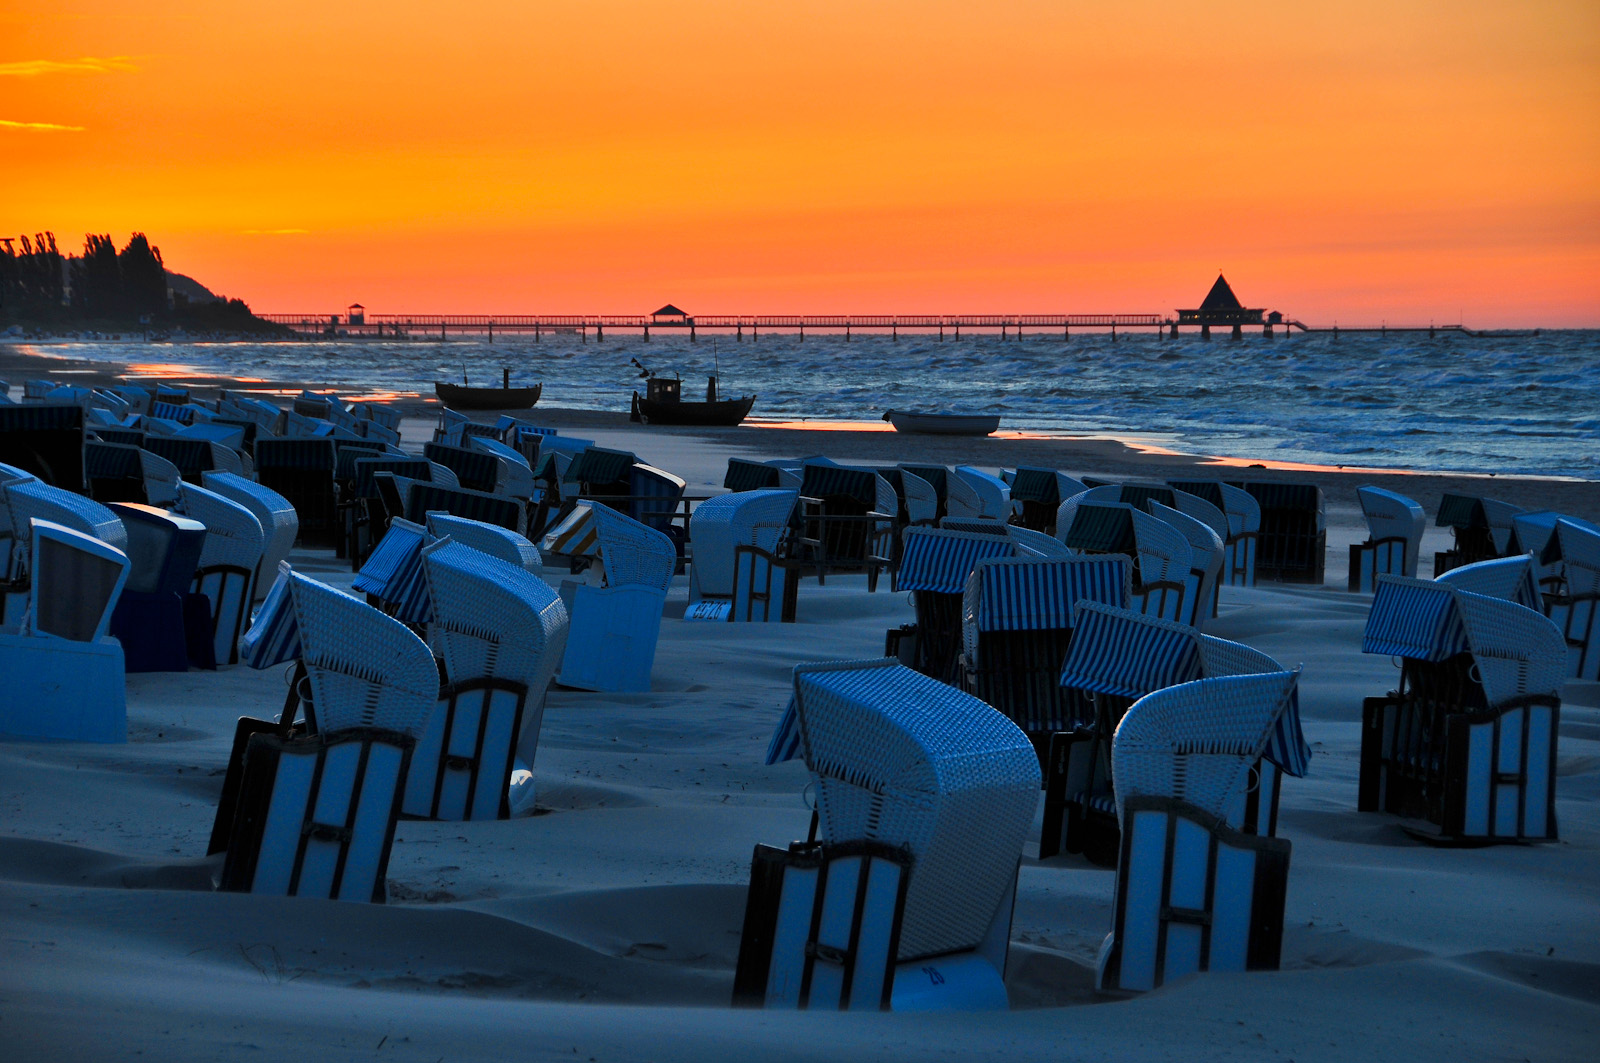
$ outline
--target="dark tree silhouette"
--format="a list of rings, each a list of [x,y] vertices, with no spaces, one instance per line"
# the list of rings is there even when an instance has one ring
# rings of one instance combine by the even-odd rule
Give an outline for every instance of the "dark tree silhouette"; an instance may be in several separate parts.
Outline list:
[[[143,233],[134,233],[117,258],[120,274],[122,302],[126,313],[154,319],[167,311],[167,286],[166,273],[159,249],[151,246]]]
[[[123,316],[127,312],[123,298],[121,271],[115,246],[109,235],[88,234],[85,239],[83,256],[72,261],[72,306],[78,317],[111,319]]]

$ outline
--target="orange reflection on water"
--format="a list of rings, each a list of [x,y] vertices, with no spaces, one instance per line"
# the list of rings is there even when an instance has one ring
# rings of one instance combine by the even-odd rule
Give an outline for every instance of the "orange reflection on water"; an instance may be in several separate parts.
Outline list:
[[[202,371],[196,367],[180,363],[158,362],[131,363],[126,366],[126,375],[130,377],[166,379],[182,376],[191,376],[202,375]]]

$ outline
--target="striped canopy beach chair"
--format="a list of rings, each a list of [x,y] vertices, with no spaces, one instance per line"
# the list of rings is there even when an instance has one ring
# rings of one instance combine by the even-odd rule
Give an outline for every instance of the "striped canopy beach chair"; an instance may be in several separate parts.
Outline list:
[[[1289,710],[1296,686],[1296,673],[1280,671],[1200,680],[1157,690],[1134,703],[1117,729],[1112,752],[1121,833],[1111,932],[1101,946],[1097,968],[1097,988],[1114,992],[1147,991],[1197,971],[1275,970],[1279,967],[1290,848],[1288,840],[1240,831],[1239,820],[1255,765],[1261,762],[1282,714]]]
[[[431,604],[422,563],[423,548],[434,539],[425,526],[400,518],[392,520],[383,538],[372,551],[352,582],[352,589],[366,596],[368,604],[405,624],[418,628],[432,619]]]
[[[0,462],[26,471],[47,484],[77,492],[84,490],[84,446],[86,439],[85,408],[75,403],[30,402],[0,406]]]
[[[1193,553],[1185,536],[1168,523],[1127,502],[1087,502],[1081,494],[1061,504],[1057,527],[1067,547],[1086,554],[1123,554],[1136,560],[1131,594],[1137,610],[1169,619],[1177,619],[1188,614]]]
[[[387,893],[385,873],[413,749],[438,704],[439,672],[429,647],[403,625],[351,597],[294,572],[285,563],[241,647],[243,660],[256,669],[296,660],[296,673],[281,722],[241,718],[220,798],[209,851],[226,853],[219,887],[224,890],[383,903]],[[295,725],[296,710],[304,713],[304,724]]]
[[[1052,535],[1056,532],[1056,516],[1061,502],[1088,489],[1081,482],[1053,469],[1019,466],[1010,482],[1010,495],[1013,509],[1012,522],[1022,527]]]
[[[333,546],[337,525],[335,479],[336,456],[333,440],[324,438],[288,438],[284,439],[259,439],[256,445],[255,464],[258,482],[285,498],[293,507],[297,515],[299,535],[305,542]]]
[[[1544,602],[1536,580],[1536,563],[1531,555],[1521,555],[1476,562],[1450,569],[1436,578],[1436,582],[1470,592],[1504,599],[1537,611],[1543,611]]]
[[[1225,557],[1221,580],[1227,586],[1254,586],[1256,547],[1261,524],[1260,506],[1246,490],[1218,481],[1190,480],[1175,480],[1168,483],[1178,492],[1175,497],[1176,507],[1202,519],[1208,519],[1187,507],[1189,498],[1199,499],[1223,514],[1228,530],[1223,534]]]
[[[1445,582],[1380,577],[1363,638],[1363,651],[1396,657],[1402,670],[1396,690],[1364,701],[1358,806],[1361,811],[1384,811],[1432,824],[1406,828],[1423,840],[1476,843],[1556,838],[1555,799],[1560,693],[1567,671],[1567,652],[1559,628],[1540,613],[1504,599],[1467,592]]]
[[[769,1007],[865,1010],[964,1010],[1007,1007],[1004,974],[1018,864],[1037,798],[1038,766],[1027,739],[1010,722],[973,697],[887,660],[805,664],[795,668],[793,698],[773,745],[804,757],[817,791],[817,843],[799,843],[788,850],[757,846],[735,985],[735,1003]]]
[[[1257,578],[1280,582],[1322,584],[1325,576],[1326,532],[1325,504],[1322,491],[1317,485],[1271,481],[1242,481],[1233,484],[1249,493],[1260,507],[1260,529],[1257,536],[1255,571]]]
[[[1012,516],[1010,486],[996,476],[971,466],[961,465],[954,468],[954,478],[972,488],[979,502],[978,515],[1005,522]]]
[[[1600,679],[1600,593],[1600,528],[1564,518],[1558,521],[1540,556],[1541,564],[1554,567],[1560,582],[1544,598],[1545,612],[1561,631],[1568,649],[1569,677],[1589,680]]]
[[[824,582],[828,573],[837,571],[866,571],[869,592],[875,590],[880,572],[892,563],[894,524],[899,504],[893,488],[873,469],[842,467],[824,459],[809,459],[803,467],[799,498],[801,514],[800,533],[794,542],[809,570],[816,574],[819,582]]]
[[[560,591],[570,619],[569,635],[558,681],[565,686],[598,691],[648,691],[666,595],[676,570],[677,557],[673,542],[666,535],[600,503],[579,503],[575,513],[586,511],[599,564],[594,570],[603,576],[604,586],[563,580]]]
[[[232,473],[208,472],[202,475],[202,486],[248,509],[261,524],[265,538],[261,560],[253,583],[255,600],[261,600],[270,586],[280,563],[286,560],[298,536],[298,514],[288,499],[266,486]]]
[[[1201,679],[1284,671],[1271,657],[1246,645],[1205,635],[1193,627],[1085,601],[1078,604],[1074,637],[1062,666],[1060,681],[1083,712],[1071,733],[1059,734],[1052,745],[1041,859],[1058,851],[1085,852],[1092,861],[1108,865],[1115,860],[1119,842],[1111,758],[1111,738],[1131,704],[1153,691]],[[1296,696],[1279,715],[1262,761],[1252,766],[1252,783],[1245,804],[1232,821],[1246,833],[1275,834],[1281,775],[1305,776],[1311,753],[1301,730]]]
[[[912,526],[903,534],[903,554],[894,589],[912,593],[917,622],[908,632],[904,627],[889,632],[890,654],[925,675],[953,685],[959,681],[963,638],[962,618],[965,589],[974,567],[983,559],[1015,557],[1017,549],[1010,537]]]
[[[244,506],[220,494],[186,482],[181,487],[180,511],[205,526],[205,536],[190,590],[205,597],[209,603],[214,661],[218,664],[238,663],[238,640],[248,624],[254,589],[267,538],[257,517]]]
[[[1150,515],[1165,522],[1182,536],[1190,548],[1190,567],[1185,579],[1185,591],[1175,619],[1198,628],[1217,612],[1220,581],[1225,555],[1223,540],[1209,524],[1180,510],[1152,500],[1149,504]]]
[[[1451,528],[1455,543],[1451,550],[1436,552],[1434,572],[1435,577],[1457,566],[1504,556],[1510,547],[1514,518],[1524,511],[1519,507],[1495,499],[1447,493],[1442,497],[1435,521],[1435,526]]]
[[[543,560],[537,547],[525,537],[506,528],[445,513],[433,512],[427,515],[427,528],[431,535],[437,538],[449,537],[456,542],[489,555],[539,577],[543,567]]]

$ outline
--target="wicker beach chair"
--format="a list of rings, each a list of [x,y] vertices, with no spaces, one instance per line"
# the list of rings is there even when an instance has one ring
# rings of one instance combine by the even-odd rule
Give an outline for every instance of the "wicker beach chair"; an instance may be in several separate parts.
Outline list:
[[[502,477],[498,456],[463,444],[458,446],[435,442],[426,444],[424,448],[424,456],[431,462],[445,466],[453,471],[462,488],[493,494]]]
[[[85,411],[81,405],[63,403],[24,403],[0,407],[0,462],[27,471],[47,484],[76,492],[84,490],[84,446],[86,439]]]
[[[671,538],[602,504],[580,502],[578,508],[589,510],[604,587],[564,580],[560,589],[571,622],[558,681],[565,686],[598,691],[647,691],[667,592],[676,569],[677,557]]]
[[[1420,504],[1396,493],[1369,485],[1358,488],[1357,494],[1369,527],[1369,537],[1364,543],[1351,544],[1348,587],[1351,592],[1370,593],[1374,590],[1377,576],[1385,574],[1416,578],[1422,536],[1426,525],[1426,517]]]
[[[1189,581],[1194,555],[1184,535],[1164,521],[1145,512],[1129,502],[1096,502],[1083,500],[1091,491],[1063,502],[1059,511],[1057,528],[1067,547],[1084,554],[1123,554],[1136,560],[1132,595],[1136,610],[1172,620],[1187,615],[1189,603]]]
[[[174,436],[148,436],[143,445],[146,450],[173,464],[182,478],[191,483],[201,483],[205,472],[216,471],[245,475],[246,471],[243,458],[235,448],[215,438],[197,438],[187,429]],[[223,425],[218,431],[230,434],[238,430]],[[217,426],[207,425],[196,428],[212,429]]]
[[[1018,525],[1008,525],[1004,532],[1016,548],[1018,557],[1062,558],[1075,556],[1075,552],[1054,536]]]
[[[384,478],[389,477],[398,491],[398,502],[401,506],[400,515],[415,524],[424,524],[429,512],[443,512],[504,527],[521,534],[527,526],[527,509],[521,502],[503,495],[457,487],[450,487],[438,482],[413,480],[409,478],[380,472],[374,476],[381,494]]]
[[[0,676],[4,676],[5,694],[0,699],[0,735],[16,738],[119,743],[127,740],[123,649],[109,634],[111,617],[126,580],[129,564],[125,553],[97,538],[46,520],[27,519],[31,604],[17,631],[0,632]]]
[[[1162,689],[1140,699],[1128,710],[1113,739],[1113,769],[1118,781],[1117,812],[1122,828],[1111,932],[1100,947],[1096,987],[1111,992],[1148,991],[1188,974],[1207,971],[1275,970],[1279,967],[1290,848],[1288,840],[1241,832],[1238,820],[1253,774],[1273,736],[1277,720],[1293,702],[1297,674],[1283,671],[1202,680]]]
[[[349,558],[353,570],[358,570],[373,546],[382,536],[390,518],[404,513],[391,513],[380,497],[376,479],[378,472],[389,472],[412,480],[437,481],[434,472],[445,468],[420,457],[384,453],[376,454],[355,450],[344,450],[339,453],[339,478],[341,482],[339,506],[344,535],[344,555]],[[450,483],[443,486],[456,486],[453,474]],[[344,473],[348,464],[348,478]]]
[[[422,560],[423,549],[434,539],[426,527],[402,518],[395,518],[352,581],[352,590],[365,595],[368,604],[390,616],[418,630],[432,619],[431,606]]]
[[[1435,552],[1434,577],[1458,566],[1505,556],[1509,549],[1516,516],[1523,512],[1522,508],[1495,499],[1447,493],[1442,497],[1435,521],[1435,526],[1451,528],[1455,543],[1451,550]]]
[[[500,526],[443,513],[436,512],[427,514],[427,529],[436,538],[448,537],[458,543],[489,555],[539,577],[543,568],[543,560],[537,547],[525,537]]]
[[[1436,582],[1469,592],[1504,599],[1537,611],[1544,611],[1544,601],[1536,580],[1536,563],[1532,556],[1524,554],[1473,563],[1453,568],[1437,577]]]
[[[1324,583],[1326,546],[1325,505],[1321,489],[1315,485],[1269,481],[1242,481],[1233,484],[1249,493],[1260,507],[1260,529],[1257,535],[1255,572],[1257,579],[1281,582],[1320,584]]]
[[[117,516],[105,506],[83,496],[50,485],[15,466],[0,466],[0,476],[0,510],[4,511],[4,528],[8,533],[8,564],[3,596],[0,601],[0,629],[15,630],[30,602],[31,523],[34,519],[54,523],[100,540],[124,552],[128,544],[126,531]]]
[[[1181,606],[1175,619],[1198,628],[1204,626],[1206,620],[1216,615],[1219,597],[1220,578],[1225,556],[1223,540],[1209,524],[1177,509],[1153,500],[1149,503],[1150,515],[1165,522],[1182,535],[1190,549],[1190,567],[1185,580],[1185,589]]]
[[[1011,537],[910,526],[903,535],[904,552],[894,589],[911,593],[916,614],[916,625],[890,630],[885,653],[925,675],[953,685],[959,681],[963,639],[963,604],[966,585],[975,566],[984,559],[1016,557],[1017,549]]]
[[[892,564],[894,526],[899,503],[892,487],[873,469],[843,467],[823,459],[808,459],[803,468],[799,491],[800,530],[794,541],[797,554],[822,583],[832,571],[865,571],[869,592],[875,591],[880,573]]]
[[[92,440],[85,443],[85,474],[89,496],[99,502],[135,502],[161,506],[170,505],[177,501],[181,479],[180,472],[171,462],[135,445]]]
[[[1199,498],[1223,513],[1228,532],[1223,536],[1225,555],[1221,581],[1228,586],[1254,586],[1257,544],[1261,523],[1261,507],[1248,492],[1232,485],[1215,481],[1176,480],[1169,483],[1176,491],[1177,508],[1184,509],[1188,498]]]
[[[1557,833],[1554,802],[1560,693],[1567,671],[1567,651],[1559,628],[1540,613],[1506,600],[1459,590],[1447,582],[1380,577],[1363,639],[1363,651],[1397,657],[1403,670],[1396,690],[1364,701],[1358,806],[1361,811],[1386,811],[1432,825],[1408,825],[1408,832],[1424,840],[1463,843],[1554,839]]]
[[[192,590],[206,539],[206,526],[198,521],[168,510],[132,503],[114,503],[109,506],[126,530],[130,572],[112,618],[111,633],[122,643],[128,672],[187,671],[191,664],[204,668],[215,668],[212,620],[208,598]]]
[[[1088,489],[1079,481],[1053,469],[1021,466],[1017,468],[1009,484],[1013,512],[1011,518],[1013,524],[1049,535],[1055,535],[1057,512],[1062,501]]]
[[[527,501],[532,499],[537,490],[531,466],[522,453],[497,439],[480,436],[473,436],[468,439],[469,449],[494,456],[498,461],[493,491],[502,494]]]
[[[235,474],[208,472],[202,475],[202,486],[248,509],[260,523],[265,537],[262,556],[253,584],[253,597],[258,601],[264,597],[280,564],[287,558],[298,536],[298,515],[290,501],[270,488]]]
[[[442,658],[443,681],[437,705],[413,752],[401,809],[407,814],[449,820],[505,818],[532,803],[531,773],[548,686],[565,647],[569,618],[553,589],[528,571],[456,541],[438,541],[422,549],[422,566],[432,607],[429,641]],[[519,793],[512,795],[513,768],[520,752]]]
[[[706,500],[698,505],[689,520],[693,554],[689,572],[689,605],[684,619],[721,621],[794,622],[799,567],[787,556],[787,541],[798,497],[795,491],[765,488],[732,492]]]
[[[333,899],[382,902],[386,897],[385,872],[413,749],[438,703],[439,674],[431,651],[413,632],[359,601],[298,574],[284,564],[241,648],[243,659],[257,669],[297,660],[290,701],[279,722],[241,718],[219,804],[209,852],[226,852],[219,887],[226,890]],[[304,723],[295,725],[296,711],[304,713]]]
[[[816,786],[818,844],[800,843],[788,850],[757,847],[735,982],[735,1003],[769,1007],[865,1010],[965,1010],[1007,1007],[1004,974],[1018,864],[1037,798],[1038,766],[1025,735],[979,700],[887,660],[801,665],[795,669],[793,701],[773,745],[803,756]]]
[[[1111,758],[1111,736],[1132,703],[1155,690],[1201,679],[1282,671],[1281,666],[1267,655],[1242,644],[1203,635],[1195,627],[1082,601],[1077,607],[1075,635],[1062,667],[1060,681],[1083,713],[1072,731],[1056,735],[1051,747],[1041,859],[1062,850],[1085,853],[1093,862],[1109,865],[1115,861],[1119,842]],[[1297,700],[1279,716],[1276,731],[1261,762],[1253,766],[1253,784],[1235,825],[1248,833],[1275,834],[1281,775],[1304,776],[1311,754],[1300,727]]]
[[[299,538],[309,544],[334,545],[338,529],[335,481],[336,456],[333,440],[323,438],[286,438],[282,439],[259,439],[256,445],[255,464],[258,482],[287,499],[297,513]]]
[[[1009,520],[1012,514],[1010,487],[998,477],[971,466],[961,465],[954,468],[954,478],[971,487],[979,499],[978,515],[1005,522]]]
[[[209,603],[214,660],[218,665],[238,663],[238,640],[248,624],[256,580],[267,539],[259,520],[243,505],[206,488],[184,483],[181,489],[181,512],[205,526],[205,537],[190,591],[206,596]]]
[[[1013,721],[1033,742],[1040,765],[1052,768],[1050,752],[1054,735],[1073,730],[1086,715],[1075,697],[1060,686],[1060,668],[1074,637],[1075,605],[1085,600],[1123,608],[1129,603],[1132,563],[1126,556],[1112,555],[1063,559],[990,559],[976,563],[963,592],[961,685]]]
[[[1564,517],[1558,521],[1540,556],[1542,564],[1558,567],[1559,584],[1544,596],[1544,611],[1562,632],[1568,651],[1570,677],[1589,680],[1600,679],[1600,604],[1600,529]]]

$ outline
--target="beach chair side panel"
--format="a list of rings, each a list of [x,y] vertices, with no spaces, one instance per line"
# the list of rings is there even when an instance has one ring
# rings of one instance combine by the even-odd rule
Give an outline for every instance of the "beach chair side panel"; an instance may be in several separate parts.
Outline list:
[[[510,817],[508,787],[528,692],[523,684],[493,679],[476,679],[442,688],[440,702],[416,746],[407,775],[402,811],[407,815],[442,820],[502,819]]]
[[[800,571],[798,564],[757,547],[740,544],[734,549],[734,575],[731,620],[743,622],[795,622]]]

